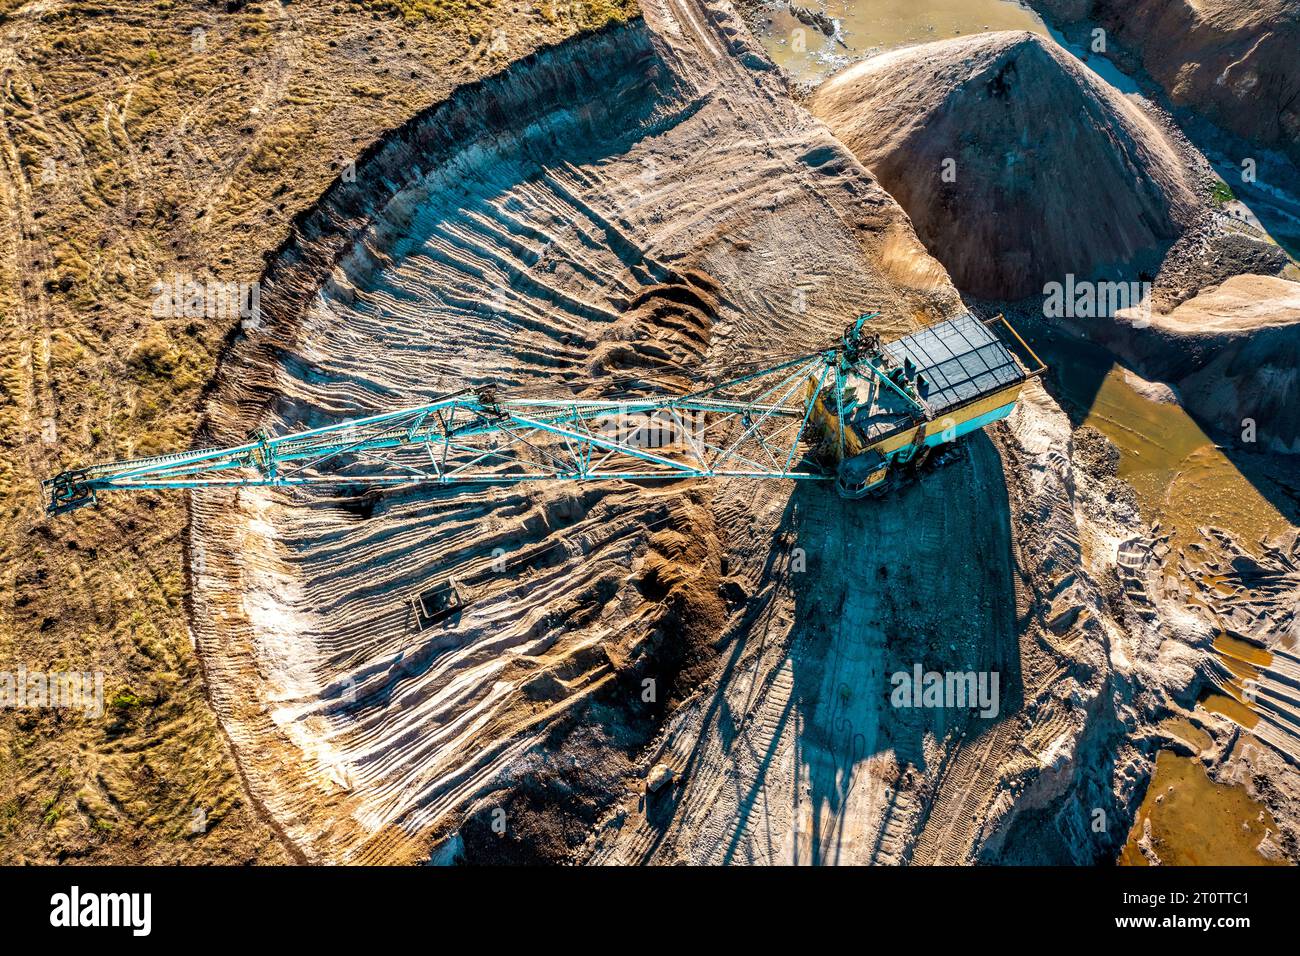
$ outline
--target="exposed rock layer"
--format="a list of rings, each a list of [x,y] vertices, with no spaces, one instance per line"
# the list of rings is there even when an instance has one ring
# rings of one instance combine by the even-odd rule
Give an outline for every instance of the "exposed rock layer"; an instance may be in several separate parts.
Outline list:
[[[1138,51],[1143,66],[1168,92],[1176,104],[1193,106],[1222,126],[1263,146],[1282,149],[1300,162],[1300,3],[1292,0],[1071,0],[1039,0],[1038,5],[1050,14],[1070,22],[1089,17],[1098,21],[1125,45]]]

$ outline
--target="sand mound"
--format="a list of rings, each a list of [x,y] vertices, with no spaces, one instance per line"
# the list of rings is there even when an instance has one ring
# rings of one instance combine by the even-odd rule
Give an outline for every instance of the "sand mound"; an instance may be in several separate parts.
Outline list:
[[[1269,328],[1300,324],[1300,284],[1277,277],[1239,274],[1185,302],[1166,316],[1154,316],[1153,323],[1176,333],[1189,334],[1241,335]]]
[[[1081,277],[1111,265],[1151,262],[1193,217],[1197,203],[1175,148],[1139,110],[1050,41],[1026,32],[1005,32],[923,45],[874,58],[829,81],[812,97],[810,108],[846,143],[909,213],[924,244],[941,260],[962,290],[987,298],[1022,298],[1071,273]]]

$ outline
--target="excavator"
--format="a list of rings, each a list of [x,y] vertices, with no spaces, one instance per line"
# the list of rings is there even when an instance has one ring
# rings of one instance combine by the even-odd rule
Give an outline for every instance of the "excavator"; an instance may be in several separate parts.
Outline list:
[[[291,489],[331,486],[359,493],[385,488],[554,481],[646,481],[689,478],[769,478],[834,482],[839,494],[854,500],[879,495],[911,477],[934,451],[1010,414],[1025,382],[1046,368],[1002,315],[984,322],[967,313],[886,343],[869,328],[872,312],[849,324],[838,342],[822,350],[768,364],[680,394],[609,398],[514,396],[487,384],[444,395],[424,404],[282,430],[260,429],[242,443],[97,464],[65,471],[44,483],[48,514],[61,515],[97,503],[101,493],[121,491],[267,487]]]

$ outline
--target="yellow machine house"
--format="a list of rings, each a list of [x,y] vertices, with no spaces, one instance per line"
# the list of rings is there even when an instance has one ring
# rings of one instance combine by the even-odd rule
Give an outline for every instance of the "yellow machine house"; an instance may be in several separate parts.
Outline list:
[[[844,497],[859,498],[887,490],[900,473],[900,466],[918,467],[932,450],[1009,415],[1026,380],[1042,373],[1046,368],[1001,315],[985,323],[968,314],[930,326],[886,345],[863,327],[873,316],[863,316],[845,331],[837,380],[823,388],[810,387],[811,419],[820,429],[837,463],[837,488]],[[992,329],[1000,324],[1033,360],[1036,367],[1029,371]]]

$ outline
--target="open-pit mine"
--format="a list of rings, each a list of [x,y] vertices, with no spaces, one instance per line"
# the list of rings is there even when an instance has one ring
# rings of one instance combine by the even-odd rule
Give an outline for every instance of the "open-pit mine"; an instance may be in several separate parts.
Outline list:
[[[632,5],[336,3],[0,4],[4,309],[4,614],[0,651],[0,859],[7,863],[1276,865],[1300,863],[1300,63],[1300,6],[1292,0],[1123,3],[644,0]],[[99,708],[60,705],[55,674],[100,674]],[[104,28],[176,33],[172,46],[115,48]],[[232,59],[208,81],[183,71],[216,49]],[[98,64],[82,75],[49,68],[63,55]],[[37,706],[28,675],[49,675]]]

